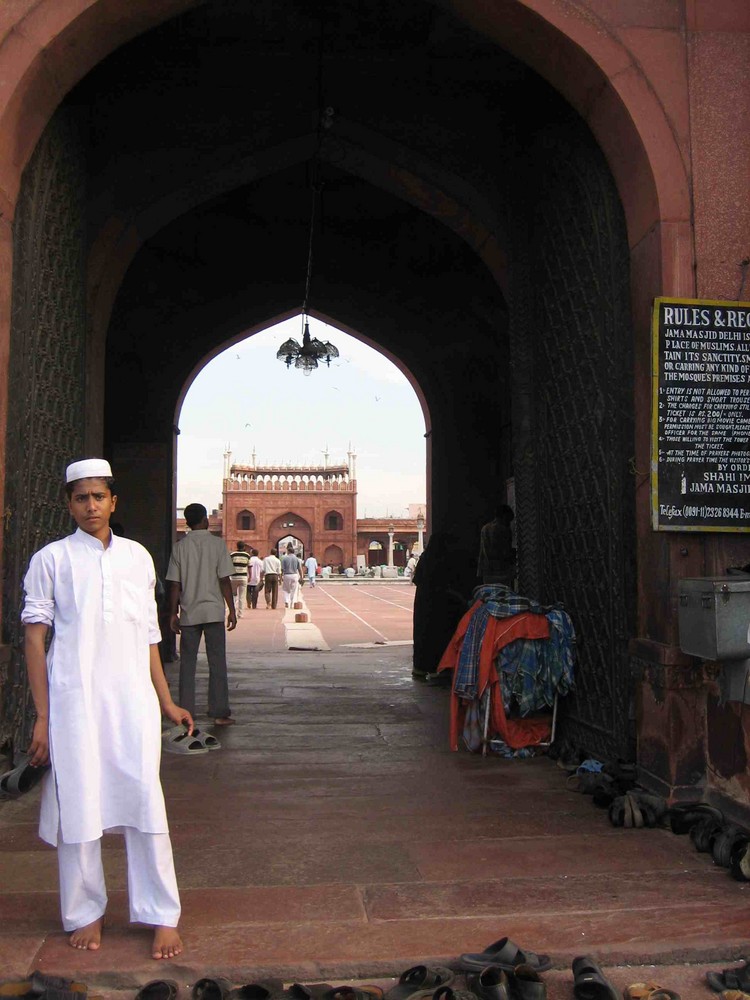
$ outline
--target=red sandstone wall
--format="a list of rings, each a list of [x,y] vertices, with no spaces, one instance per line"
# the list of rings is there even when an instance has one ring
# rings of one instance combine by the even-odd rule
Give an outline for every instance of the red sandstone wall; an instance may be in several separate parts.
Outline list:
[[[223,534],[231,549],[241,540],[264,555],[286,534],[293,534],[302,541],[307,556],[312,550],[321,562],[328,545],[340,545],[345,567],[355,561],[351,533],[356,530],[356,492],[341,491],[259,490],[228,490],[223,493]],[[343,528],[339,531],[331,531],[324,528],[325,515],[335,510],[343,517]],[[243,531],[237,527],[239,514],[246,509],[255,515],[255,531]],[[295,526],[291,529],[281,527],[280,521],[294,520]]]

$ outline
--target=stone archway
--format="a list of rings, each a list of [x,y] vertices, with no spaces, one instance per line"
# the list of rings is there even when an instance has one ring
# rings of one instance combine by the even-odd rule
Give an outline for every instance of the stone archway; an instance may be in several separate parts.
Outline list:
[[[694,236],[688,175],[704,161],[694,160],[684,116],[690,114],[688,80],[669,86],[660,70],[643,67],[661,65],[679,67],[689,51],[683,21],[658,21],[678,14],[654,14],[654,24],[635,26],[591,5],[540,0],[503,0],[489,8],[477,0],[455,0],[450,8],[485,37],[539,71],[578,110],[599,141],[617,184],[629,236],[637,359],[647,359],[648,306],[654,293],[684,294],[693,291]],[[194,5],[186,0],[159,0],[150,4],[119,0],[75,0],[61,11],[57,3],[20,0],[0,24],[6,44],[0,50],[0,66],[7,87],[0,112],[0,307],[10,299],[11,226],[23,170],[53,110],[77,81],[118,45]],[[104,333],[126,267],[149,234],[159,232],[186,207],[184,201],[165,206],[149,192],[121,212],[96,199],[99,213],[91,227],[94,248],[88,260],[88,303],[95,327],[88,346],[85,438],[91,448],[102,447]],[[470,208],[453,228],[497,279],[497,253],[503,234],[491,228],[497,219],[477,197],[476,185],[464,184],[462,201],[443,197],[453,191],[436,169],[436,157],[425,156],[420,164],[399,162],[405,151],[380,142],[373,150],[364,136],[347,163],[384,190],[395,190],[448,229],[457,205]],[[645,570],[640,618],[651,642],[672,642],[675,629],[666,577],[656,595],[647,569],[667,564],[650,532],[645,491],[638,492],[639,556]],[[425,393],[434,401],[445,389],[437,373],[440,367],[459,369],[467,381],[487,374],[475,360],[488,354],[479,343],[462,339],[461,323],[450,317],[458,333],[452,344],[436,346],[433,370],[424,376]],[[511,330],[531,329],[536,273],[524,247],[510,246],[510,297],[514,303]],[[167,417],[154,418],[156,441],[116,440],[118,454],[134,469],[168,464],[172,444]],[[648,465],[648,364],[639,365],[633,393],[637,401],[634,469]],[[325,311],[378,337],[374,321],[377,295],[360,316],[331,288]],[[429,431],[441,443],[441,461],[454,445],[448,420],[441,414]],[[463,300],[480,313],[495,310],[498,303],[483,301],[473,286],[464,290]],[[681,569],[699,568],[720,546],[693,549]],[[703,213],[700,234],[704,250],[721,230]],[[414,315],[394,309],[385,325],[414,324]],[[272,315],[290,309],[290,295],[285,292],[269,305]],[[7,357],[10,339],[8,327],[0,328],[0,353]],[[217,340],[238,332],[223,315]],[[466,274],[468,259],[456,251],[456,274]],[[703,30],[693,14],[683,13],[690,32]],[[523,381],[513,389],[517,407],[529,388]],[[217,183],[221,173],[216,164],[200,180]],[[169,474],[165,472],[158,482],[158,494],[169,492]],[[481,493],[477,490],[468,518],[477,519]],[[17,472],[3,451],[3,464],[10,480]],[[135,350],[125,361],[136,371],[141,361]],[[408,355],[408,345],[402,353],[416,372],[420,357]],[[448,505],[438,497],[438,514],[447,517]],[[464,427],[472,430],[475,420],[464,411]],[[704,123],[694,142],[710,137]],[[522,422],[530,415],[529,406],[517,410]],[[184,320],[201,321],[198,307]],[[435,477],[448,475],[445,460]],[[676,552],[676,539],[661,547]],[[7,391],[0,419],[7,418]],[[492,368],[489,378],[500,378],[503,372]],[[129,165],[120,163],[121,178],[127,175]],[[310,131],[308,121],[296,136]],[[150,164],[144,162],[144,176],[149,177]]]

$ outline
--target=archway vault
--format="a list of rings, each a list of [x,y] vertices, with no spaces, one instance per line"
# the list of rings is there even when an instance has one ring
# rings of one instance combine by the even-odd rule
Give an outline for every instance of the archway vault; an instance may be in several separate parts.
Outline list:
[[[309,86],[313,24],[304,6],[264,0],[250,6],[230,0],[196,5],[188,0],[74,0],[62,9],[52,0],[20,0],[1,23],[0,67],[9,83],[0,111],[0,209],[8,209],[0,242],[0,306],[9,299],[10,225],[23,169],[51,113],[62,101],[86,134],[87,230],[91,238],[88,266],[87,443],[122,457],[142,486],[151,483],[166,503],[152,515],[157,558],[168,544],[168,478],[177,400],[193,369],[219,345],[300,307],[299,273],[304,254],[310,157],[317,151],[326,174],[326,221],[314,300],[318,314],[371,340],[408,368],[424,397],[434,458],[433,480],[461,486],[463,542],[468,545],[511,468],[528,462],[535,431],[534,378],[554,371],[554,357],[532,350],[537,331],[576,323],[576,304],[566,290],[555,294],[556,314],[534,301],[541,288],[554,286],[544,214],[533,215],[534,182],[543,180],[541,158],[532,165],[529,150],[567,157],[565,131],[580,138],[593,192],[604,191],[615,243],[624,230],[591,134],[598,139],[618,188],[633,257],[640,264],[639,307],[657,290],[678,294],[693,290],[685,109],[654,74],[648,77],[635,53],[638,34],[572,0],[460,0],[380,4],[381,17],[370,33],[351,31],[359,4],[327,6],[346,22],[324,62],[326,81],[341,98],[330,140],[316,146],[317,96]],[[628,263],[613,244],[598,258],[610,271],[620,304]],[[270,32],[207,31],[213,19],[259,18]],[[434,503],[433,528],[453,518],[448,488]],[[221,104],[204,84],[226,68]],[[613,308],[613,301],[590,292],[586,313]],[[299,67],[299,75],[268,72],[274,58]],[[531,539],[529,573],[543,565],[538,539]],[[641,411],[635,465],[642,467],[645,414]],[[668,24],[670,44],[685,45],[678,22]],[[563,233],[574,218],[567,209],[556,227]],[[247,61],[247,45],[258,35],[255,59]],[[511,401],[520,436],[511,436]],[[148,478],[155,466],[162,470],[158,485]],[[554,178],[546,193],[554,209]],[[555,176],[566,176],[572,157]]]

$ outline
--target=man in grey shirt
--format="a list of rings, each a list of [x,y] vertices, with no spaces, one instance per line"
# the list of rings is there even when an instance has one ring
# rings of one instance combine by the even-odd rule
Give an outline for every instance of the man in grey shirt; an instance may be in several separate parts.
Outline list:
[[[294,552],[293,544],[289,543],[285,554],[281,557],[282,586],[285,608],[291,608],[297,602],[299,589],[303,576],[303,570],[301,561]]]
[[[226,654],[225,605],[228,611],[226,630],[231,631],[237,624],[230,578],[233,572],[233,564],[222,539],[209,533],[206,507],[194,502],[186,507],[184,513],[190,533],[174,547],[167,572],[170,624],[172,631],[181,635],[179,690],[180,704],[195,715],[195,677],[197,656],[201,635],[205,635],[205,645],[209,668],[208,713],[217,725],[233,725],[229,703]]]

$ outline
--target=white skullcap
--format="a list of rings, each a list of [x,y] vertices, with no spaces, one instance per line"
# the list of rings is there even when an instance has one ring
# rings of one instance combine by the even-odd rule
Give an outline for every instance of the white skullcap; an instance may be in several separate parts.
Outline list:
[[[110,465],[106,460],[95,458],[75,462],[69,465],[66,470],[66,483],[70,483],[85,478],[112,478],[112,473]]]

